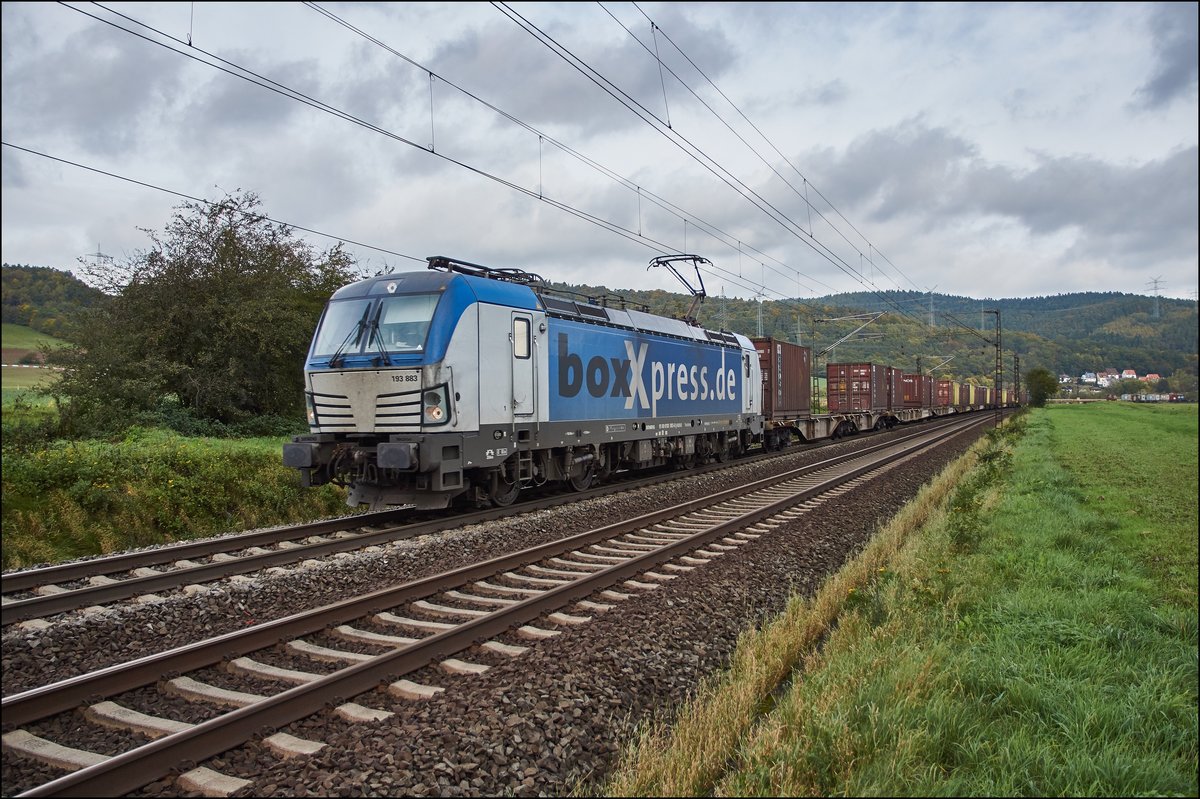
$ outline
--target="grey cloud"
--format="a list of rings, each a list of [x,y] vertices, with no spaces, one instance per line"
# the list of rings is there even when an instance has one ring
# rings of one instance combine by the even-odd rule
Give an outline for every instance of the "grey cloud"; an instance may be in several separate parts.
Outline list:
[[[31,19],[28,6],[12,3],[4,3],[2,10],[3,23],[0,27],[0,34],[6,66],[15,58],[20,60],[28,53],[37,51],[42,45],[41,37]]]
[[[46,52],[37,60],[25,59],[4,70],[3,91],[6,100],[23,109],[19,120],[6,115],[6,126],[21,133],[60,134],[73,138],[90,151],[113,155],[136,145],[143,125],[180,87],[181,58],[102,25],[69,37],[61,49]]]
[[[428,127],[429,81],[426,73],[371,44],[355,44],[349,63],[353,65],[329,84],[331,93],[342,100],[338,105],[346,111],[399,135],[414,136],[415,132],[406,129],[412,118],[418,115],[424,125]]]
[[[33,156],[5,147],[0,154],[0,181],[7,188],[27,188],[30,184],[25,165]]]
[[[194,99],[180,112],[175,124],[181,132],[180,139],[190,151],[227,149],[233,141],[273,142],[268,146],[306,148],[306,131],[323,128],[338,142],[361,148],[378,141],[402,156],[411,150],[400,142],[387,140],[384,135],[304,102],[224,73],[210,72],[208,81],[196,87]],[[227,59],[312,100],[315,105],[324,105],[424,147],[429,139],[428,82],[423,73],[418,81],[412,68],[374,48],[356,47],[342,70],[330,72],[314,58],[261,64],[255,52],[225,54]],[[303,162],[306,170],[320,169],[319,163],[294,159],[287,162],[290,169]]]
[[[1074,254],[1137,261],[1194,256],[1197,243],[1197,198],[1198,164],[1196,146],[1174,152],[1161,159],[1134,166],[1115,165],[1086,157],[1043,157],[1037,167],[1023,174],[999,168],[979,169],[963,187],[962,203],[967,207],[1016,219],[1035,235],[1050,235],[1073,227],[1080,233],[1072,249]]]
[[[504,20],[468,33],[439,49],[433,60],[435,71],[537,128],[553,124],[576,135],[597,135],[640,126],[638,118],[594,83],[515,24]],[[646,50],[623,33],[618,46],[593,43],[582,25],[576,27],[550,26],[546,32],[635,101],[660,117],[664,116],[663,91],[656,62]],[[714,81],[728,68],[730,47],[721,31],[699,28],[670,8],[660,23],[665,31]],[[701,80],[665,42],[659,42],[664,61],[695,87]],[[668,77],[668,93],[671,103],[691,102],[690,96]],[[597,24],[616,25],[605,17],[587,17]],[[647,37],[631,27],[652,47]]]
[[[177,118],[168,125],[179,132],[179,141],[191,151],[196,148],[222,150],[248,137],[257,137],[277,131],[303,112],[314,115],[323,115],[319,110],[304,107],[302,103],[223,72],[211,71],[204,73],[210,79],[194,87],[192,100],[179,110]],[[256,63],[252,54],[235,52],[222,57],[292,89],[320,99],[322,92],[318,78],[319,70],[314,60],[295,61],[264,66]]]
[[[830,106],[840,103],[845,100],[849,93],[847,85],[839,79],[835,79],[814,87],[808,93],[812,103],[823,106]]]
[[[828,108],[844,103],[850,95],[850,88],[842,79],[835,78],[821,83],[810,83],[792,91],[784,98],[773,94],[753,98],[741,107],[752,119],[774,112],[779,106],[812,107]]]
[[[1136,165],[1116,164],[1085,156],[1040,156],[1032,168],[1025,170],[985,163],[972,143],[947,131],[911,121],[894,129],[875,131],[854,141],[843,154],[827,151],[805,155],[796,162],[823,164],[819,172],[811,175],[815,186],[849,217],[883,221],[905,216],[930,231],[981,218],[1007,219],[1024,227],[1033,237],[1046,237],[1068,231],[1076,236],[1069,255],[1109,260],[1127,266],[1143,265],[1157,259],[1194,261],[1197,244],[1198,147],[1180,149],[1155,160]]]
[[[1135,93],[1134,106],[1153,109],[1165,106],[1175,99],[1196,90],[1198,75],[1198,5],[1190,3],[1166,3],[1158,5],[1151,16],[1150,23],[1156,58],[1154,73]]]
[[[794,163],[824,164],[811,178],[815,186],[836,206],[856,206],[874,221],[884,221],[903,215],[921,215],[931,208],[940,208],[949,201],[948,191],[960,183],[978,155],[976,146],[942,128],[929,128],[917,121],[910,121],[891,129],[873,131],[853,141],[840,157],[830,150],[804,156]]]

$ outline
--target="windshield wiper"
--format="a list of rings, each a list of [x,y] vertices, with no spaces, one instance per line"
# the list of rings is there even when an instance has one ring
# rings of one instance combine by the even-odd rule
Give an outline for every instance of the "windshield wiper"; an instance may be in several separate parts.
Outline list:
[[[385,344],[382,339],[379,323],[383,305],[381,302],[377,307],[376,313],[369,324],[368,347],[374,342],[383,358],[384,365],[388,366],[392,366]]]
[[[329,364],[329,368],[337,368],[339,359],[344,363],[344,351],[349,344],[356,343],[360,340],[371,307],[369,302],[364,310],[362,315],[353,328],[349,332],[330,359]]]

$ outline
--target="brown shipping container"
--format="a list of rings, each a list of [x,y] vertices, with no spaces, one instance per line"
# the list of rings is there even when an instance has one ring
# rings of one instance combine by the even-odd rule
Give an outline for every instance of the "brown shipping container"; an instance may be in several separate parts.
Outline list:
[[[904,408],[919,408],[923,406],[924,400],[924,384],[921,374],[902,374],[902,402]]]
[[[890,367],[886,367],[888,396],[887,409],[891,411],[899,410],[903,408],[903,386],[902,381],[903,373],[901,369]]]
[[[954,395],[955,384],[949,380],[938,380],[937,385],[936,400],[934,404],[935,407],[949,407],[956,404]]]
[[[829,411],[833,413],[868,410],[887,410],[888,406],[886,365],[871,363],[829,364],[827,368],[827,388]]]
[[[763,385],[763,411],[766,418],[776,420],[806,418],[811,414],[811,348],[772,338],[754,338],[753,342],[759,354]]]

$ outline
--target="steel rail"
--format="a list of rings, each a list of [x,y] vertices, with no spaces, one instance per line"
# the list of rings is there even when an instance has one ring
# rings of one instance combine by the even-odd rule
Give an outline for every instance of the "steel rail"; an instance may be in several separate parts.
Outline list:
[[[729,467],[727,463],[706,466],[666,476],[660,475],[601,487],[582,495],[557,496],[506,507],[483,510],[445,518],[401,525],[322,542],[318,542],[167,571],[159,575],[128,578],[114,583],[71,589],[64,592],[6,602],[0,609],[0,625],[6,625],[197,583],[202,583],[378,544],[425,535],[572,502],[580,498],[604,496],[638,487],[699,475]],[[0,577],[5,593],[60,581],[131,570],[142,566],[157,565],[176,560],[233,551],[259,545],[352,529],[405,512],[400,509],[362,517],[350,517],[256,532],[118,556],[19,572]]]
[[[389,521],[404,511],[395,509],[349,517],[277,527],[195,542],[182,542],[139,552],[116,554],[69,563],[28,569],[0,575],[4,594],[25,590],[50,583],[74,581],[96,575],[110,574],[147,566],[159,565],[177,560],[201,557],[231,550],[231,544],[236,548],[244,548],[345,530],[354,527],[368,526],[383,521]]]
[[[715,464],[679,473],[607,485],[581,495],[537,499],[517,505],[481,510],[438,519],[395,526],[323,542],[310,543],[264,553],[245,555],[229,561],[221,561],[165,571],[161,575],[127,578],[111,584],[89,586],[58,593],[6,602],[0,610],[0,625],[10,624],[195,583],[209,582],[235,575],[250,573],[276,566],[383,543],[426,535],[564,504],[586,497],[598,497],[638,487],[702,474],[728,466]],[[24,571],[0,578],[5,593],[51,583],[55,579],[38,579],[49,575],[59,581],[130,570],[146,565],[159,565],[176,560],[207,555],[366,526],[363,517],[349,517],[293,527],[279,527],[252,533],[128,555]],[[406,512],[402,510],[382,512],[390,516]]]
[[[580,578],[575,581],[360,664],[341,669],[315,681],[288,690],[80,770],[23,793],[18,796],[119,796],[134,790],[186,764],[199,762],[237,745],[265,731],[273,731],[345,699],[382,687],[388,682],[540,616],[552,610],[692,550],[710,540],[734,532],[889,463],[924,450],[984,422],[974,418],[961,428],[939,430],[903,448],[894,441],[889,444],[895,451],[716,525],[678,542]],[[710,499],[683,505],[714,504]],[[842,466],[850,458],[837,459]]]

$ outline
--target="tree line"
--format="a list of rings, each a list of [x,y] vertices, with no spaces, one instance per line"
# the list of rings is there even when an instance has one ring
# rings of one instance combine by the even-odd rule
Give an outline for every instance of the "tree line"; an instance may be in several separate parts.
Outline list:
[[[81,281],[71,273],[48,267],[3,264],[0,276],[2,287],[1,296],[4,322],[26,326],[38,331],[58,338],[69,339],[75,335],[74,326],[83,310],[104,301],[103,293]]]

